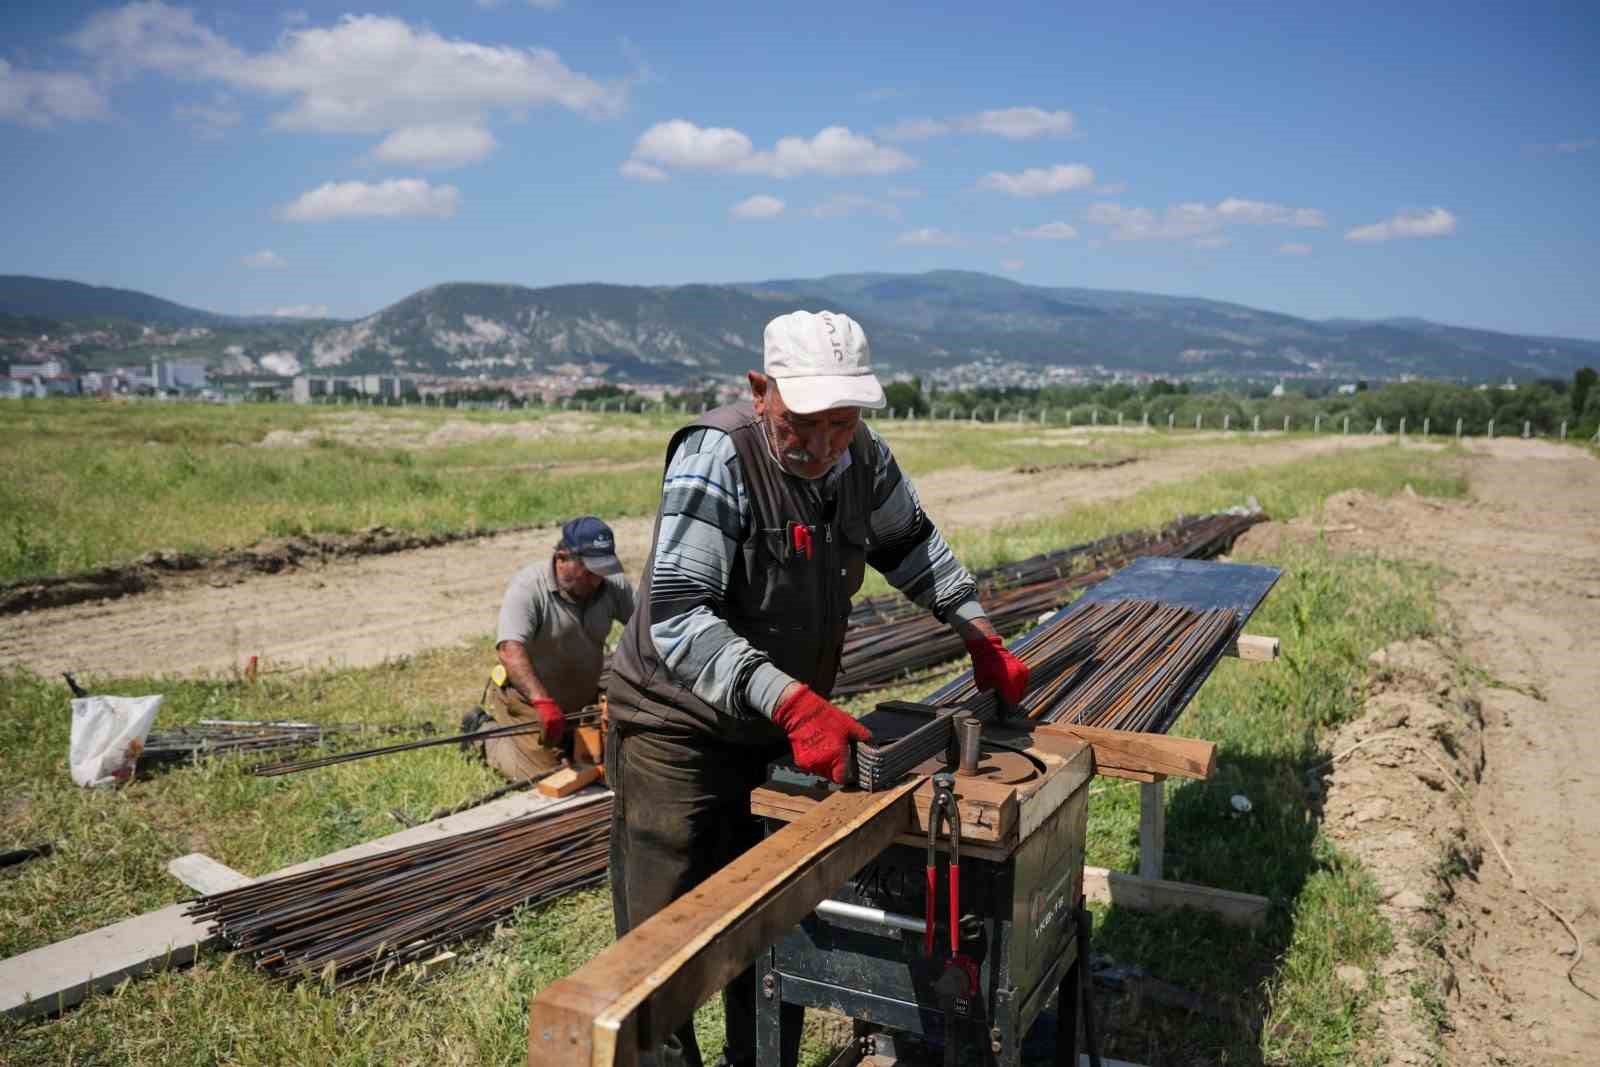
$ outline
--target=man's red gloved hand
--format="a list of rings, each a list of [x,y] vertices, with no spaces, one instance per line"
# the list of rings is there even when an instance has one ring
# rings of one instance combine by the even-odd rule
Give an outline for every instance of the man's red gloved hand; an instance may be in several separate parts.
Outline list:
[[[538,714],[542,725],[544,744],[548,747],[558,746],[565,730],[565,717],[560,707],[553,699],[546,697],[537,697],[529,702]]]
[[[979,690],[996,690],[1006,705],[1016,705],[1025,693],[1029,682],[1029,668],[1005,648],[999,635],[984,637],[965,642],[973,663],[974,683]]]
[[[843,783],[849,741],[870,742],[873,737],[868,729],[805,685],[797,683],[778,705],[771,717],[788,735],[796,764],[805,772],[826,777],[839,784]]]

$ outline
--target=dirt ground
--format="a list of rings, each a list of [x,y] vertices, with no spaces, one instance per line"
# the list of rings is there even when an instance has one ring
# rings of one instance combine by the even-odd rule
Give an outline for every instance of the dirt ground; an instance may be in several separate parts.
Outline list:
[[[269,574],[242,573],[217,582],[162,585],[147,593],[0,617],[0,662],[23,664],[48,677],[66,671],[114,675],[224,672],[241,667],[252,654],[268,666],[370,665],[492,632],[506,581],[525,562],[546,555],[557,536],[553,530],[538,529],[362,558],[306,558],[301,565]],[[944,527],[980,527],[1040,513],[1043,500],[1063,510],[1078,502],[1116,500],[1153,486],[1219,470],[1286,463],[1305,456],[1388,442],[1387,438],[1333,436],[1311,440],[1276,441],[1251,448],[1206,444],[1143,453],[1136,463],[1108,469],[1001,472],[956,468],[915,479],[926,509]],[[624,567],[636,575],[647,551],[652,519],[635,518],[612,521]]]
[[[1436,641],[1407,642],[1374,655],[1378,672],[1362,718],[1341,730],[1328,747],[1345,757],[1321,772],[1324,826],[1376,876],[1398,941],[1383,969],[1380,1057],[1394,1063],[1509,1064],[1590,1064],[1600,1046],[1600,839],[1600,733],[1593,729],[1594,697],[1600,690],[1600,661],[1592,640],[1600,628],[1600,464],[1586,454],[1533,442],[1499,441],[1479,445],[1469,466],[1470,501],[1436,502],[1402,495],[1386,502],[1356,491],[1331,497],[1318,520],[1256,527],[1240,546],[1268,552],[1280,539],[1324,536],[1332,547],[1430,563],[1449,571],[1442,590],[1450,632]],[[1560,915],[1583,942],[1583,958],[1571,975],[1575,936],[1545,905]],[[1363,985],[1374,978],[1349,967],[1341,979]],[[1439,1001],[1418,991],[1442,989]]]

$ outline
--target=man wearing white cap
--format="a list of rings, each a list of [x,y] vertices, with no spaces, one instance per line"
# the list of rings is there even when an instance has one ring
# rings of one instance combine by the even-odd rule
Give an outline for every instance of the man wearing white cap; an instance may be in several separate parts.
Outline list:
[[[871,739],[866,729],[828,700],[838,669],[850,604],[869,563],[898,589],[956,629],[968,644],[978,684],[1015,703],[1027,685],[1027,668],[1004,648],[975,596],[975,583],[929,520],[883,439],[860,418],[862,409],[884,407],[883,388],[871,371],[869,347],[860,326],[844,313],[795,311],[770,321],[764,334],[764,373],[749,371],[751,400],[716,409],[675,433],[667,449],[662,498],[636,610],[612,659],[607,776],[615,791],[610,882],[619,936],[686,892],[760,839],[748,800],[773,758],[791,757],[802,769],[842,782],[848,744]],[[748,970],[725,990],[727,1041],[723,1063],[741,1067],[754,1062],[755,973]],[[659,1051],[663,1065],[701,1064],[691,1027]]]

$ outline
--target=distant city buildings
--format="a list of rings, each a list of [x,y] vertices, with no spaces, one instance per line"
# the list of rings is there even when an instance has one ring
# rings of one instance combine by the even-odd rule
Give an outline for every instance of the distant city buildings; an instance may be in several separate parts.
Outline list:
[[[374,374],[348,376],[321,376],[299,375],[292,380],[290,396],[294,403],[303,404],[315,402],[325,398],[354,397],[371,398],[377,400],[397,400],[418,394],[418,383],[416,378]]]

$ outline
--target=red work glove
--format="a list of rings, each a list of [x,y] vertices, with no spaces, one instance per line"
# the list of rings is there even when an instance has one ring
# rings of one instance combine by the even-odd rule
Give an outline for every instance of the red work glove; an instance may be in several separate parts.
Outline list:
[[[789,695],[780,701],[772,716],[774,722],[787,732],[796,764],[808,773],[826,777],[839,784],[843,783],[849,741],[870,742],[873,737],[868,729],[805,685],[797,684]]]
[[[546,697],[538,697],[529,702],[538,714],[542,725],[544,745],[554,747],[559,744],[564,733],[565,717],[560,707],[553,699]]]
[[[999,635],[984,637],[965,642],[973,665],[974,683],[979,690],[996,690],[1005,704],[1013,706],[1019,702],[1027,689],[1030,673],[1028,667],[1006,649]]]

